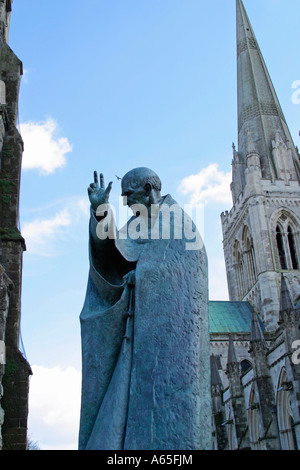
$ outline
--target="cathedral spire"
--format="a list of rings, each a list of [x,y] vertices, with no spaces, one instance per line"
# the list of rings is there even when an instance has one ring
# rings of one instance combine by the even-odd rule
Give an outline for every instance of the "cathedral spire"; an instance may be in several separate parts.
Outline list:
[[[237,359],[234,345],[232,336],[230,335],[229,334],[229,339],[228,356],[228,364],[238,364],[238,363]]]
[[[210,359],[211,361],[211,385],[217,387],[219,386],[222,387],[222,383],[219,372],[217,363],[217,359],[213,354]]]
[[[289,313],[294,310],[294,306],[293,306],[285,278],[282,272],[281,277],[281,285],[280,304],[280,312],[284,312]]]
[[[235,377],[239,377],[240,371],[240,367],[239,363],[237,359],[235,348],[232,335],[230,333],[229,335],[228,350],[227,363],[227,367],[226,371],[228,375],[228,377],[234,378]]]
[[[253,343],[254,342],[259,342],[264,346],[266,346],[264,336],[261,327],[259,323],[258,317],[254,310],[252,312],[251,331],[250,341]]]
[[[293,179],[298,179],[299,172],[298,160],[295,147],[267,68],[242,0],[236,0],[237,63],[238,97],[238,151],[245,159],[247,153],[249,130],[261,161],[262,175],[264,179],[279,179],[278,169],[272,153],[272,144],[278,132],[287,146],[291,151],[294,169]]]
[[[292,301],[287,284],[287,282],[282,272],[281,277],[281,285],[280,300],[279,323],[286,322],[293,319],[294,318],[296,318],[296,323],[298,323],[298,317],[296,314],[295,308]]]

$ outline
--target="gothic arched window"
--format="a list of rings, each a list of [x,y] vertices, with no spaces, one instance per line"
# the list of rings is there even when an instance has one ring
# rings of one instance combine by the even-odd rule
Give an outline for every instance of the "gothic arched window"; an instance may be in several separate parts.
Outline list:
[[[275,259],[276,261],[277,269],[288,270],[300,270],[300,229],[299,231],[300,222],[296,215],[290,211],[281,209],[283,210],[277,212],[272,216],[273,222],[271,220],[271,224],[274,228],[272,232]]]
[[[245,275],[247,290],[251,289],[255,283],[257,279],[256,269],[255,256],[253,242],[249,228],[245,225],[243,232],[243,251],[244,263]]]
[[[286,255],[284,247],[284,243],[282,231],[279,225],[277,225],[276,230],[276,239],[280,263],[282,269],[287,269],[286,256]]]
[[[293,269],[298,269],[298,263],[295,245],[295,241],[293,232],[290,226],[288,228],[288,242],[291,259]]]
[[[245,287],[245,283],[244,270],[242,252],[240,247],[240,243],[236,240],[234,247],[234,267],[236,279],[237,291],[238,298],[241,299],[244,297],[246,289]]]

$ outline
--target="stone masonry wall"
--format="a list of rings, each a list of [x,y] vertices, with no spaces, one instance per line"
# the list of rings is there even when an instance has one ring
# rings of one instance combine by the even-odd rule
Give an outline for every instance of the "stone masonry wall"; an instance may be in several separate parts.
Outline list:
[[[0,270],[14,288],[8,292],[0,278],[0,345],[5,353],[5,363],[0,364],[0,395],[1,399],[0,418],[0,427],[2,427],[2,439],[0,448],[12,450],[25,450],[27,443],[27,426],[29,377],[31,373],[30,366],[19,350],[21,301],[22,260],[25,243],[18,228],[21,167],[23,148],[23,141],[17,129],[18,103],[20,80],[22,73],[22,63],[8,45],[8,29],[11,6],[11,0],[0,0]]]
[[[2,426],[4,422],[4,411],[1,405],[1,400],[3,393],[3,389],[2,382],[5,371],[6,357],[5,337],[6,335],[6,325],[9,306],[9,294],[12,287],[12,283],[10,279],[7,275],[2,265],[0,263],[0,451],[2,448]]]

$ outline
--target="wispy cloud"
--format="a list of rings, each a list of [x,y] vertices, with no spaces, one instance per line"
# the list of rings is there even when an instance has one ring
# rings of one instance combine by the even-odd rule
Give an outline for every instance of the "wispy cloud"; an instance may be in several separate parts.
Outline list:
[[[231,199],[230,185],[231,181],[231,172],[226,173],[219,170],[217,163],[211,163],[208,167],[204,168],[197,174],[188,176],[183,179],[180,184],[179,189],[180,192],[185,195],[189,195],[190,199],[189,203],[193,205],[198,205],[203,206],[212,203],[218,203],[231,204],[232,200]]]
[[[39,170],[41,174],[50,174],[59,168],[63,167],[66,163],[66,155],[72,151],[72,146],[66,137],[58,137],[58,124],[54,119],[50,118],[43,122],[25,122],[20,124],[20,129],[24,143],[24,148],[23,161],[22,165],[24,170],[30,170],[34,169]]]
[[[50,368],[38,365],[32,367],[33,374],[30,384],[29,407],[29,433],[32,437],[34,441],[38,441],[39,446],[41,450],[77,450],[81,393],[81,373],[71,366],[64,369],[58,366]]]
[[[29,244],[29,251],[36,253],[40,251],[41,246],[44,246],[48,240],[52,238],[55,234],[57,236],[59,230],[63,227],[69,226],[71,222],[70,215],[67,210],[63,210],[57,214],[53,217],[49,219],[36,219],[23,225],[22,233],[25,238],[27,246],[27,248]]]
[[[232,202],[230,187],[232,176],[231,172],[220,171],[217,163],[212,163],[196,174],[189,175],[182,180],[178,188],[181,193],[189,198],[188,203],[200,210],[203,210],[203,219],[202,226],[198,226],[204,240],[208,252],[209,266],[213,266],[213,269],[209,269],[209,292],[210,300],[228,300],[228,294],[225,265],[223,251],[215,246],[211,245],[213,239],[215,240],[216,234],[220,233],[220,248],[222,245],[222,236],[220,220],[220,212],[217,205],[221,203],[223,207],[231,206]],[[204,213],[210,214],[206,220]],[[213,209],[215,204],[216,210]]]
[[[22,234],[25,239],[28,253],[43,256],[53,256],[57,254],[58,241],[63,239],[68,240],[70,237],[70,229],[74,228],[78,223],[84,219],[88,224],[89,208],[87,198],[75,197],[62,201],[58,201],[56,207],[56,211],[51,217],[45,218],[38,217],[23,223],[21,228]],[[38,213],[42,212],[41,208],[37,208]]]

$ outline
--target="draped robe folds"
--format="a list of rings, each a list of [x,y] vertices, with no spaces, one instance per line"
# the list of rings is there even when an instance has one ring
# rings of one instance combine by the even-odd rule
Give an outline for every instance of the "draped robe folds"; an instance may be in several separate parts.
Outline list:
[[[198,250],[187,250],[188,242],[183,229],[184,212],[180,208],[182,237],[176,240],[172,228],[169,239],[124,239],[117,234],[116,239],[98,240],[96,233],[97,221],[92,209],[90,223],[90,269],[85,302],[80,316],[82,345],[82,389],[79,449],[105,450],[193,450],[210,448],[211,429],[210,378],[208,312],[208,290],[207,259],[203,243]],[[176,202],[168,195],[163,198],[164,203],[171,207]],[[171,212],[171,225],[175,222]],[[134,283],[131,273],[135,270]],[[127,229],[134,217],[128,221]]]

